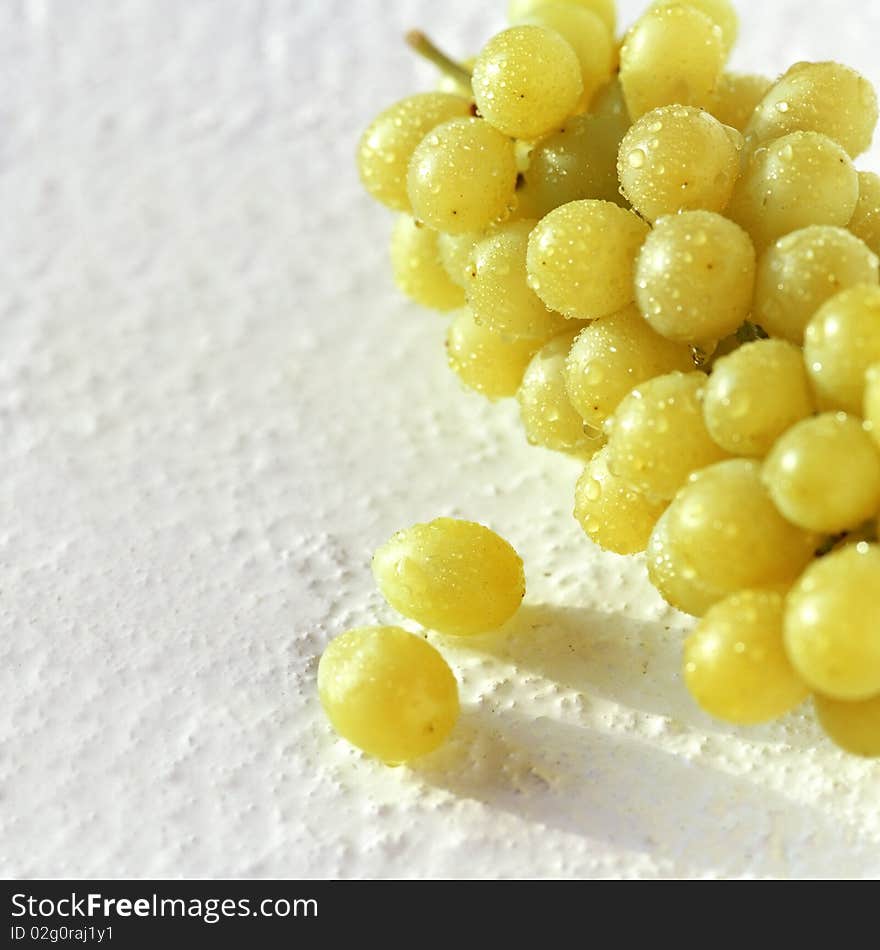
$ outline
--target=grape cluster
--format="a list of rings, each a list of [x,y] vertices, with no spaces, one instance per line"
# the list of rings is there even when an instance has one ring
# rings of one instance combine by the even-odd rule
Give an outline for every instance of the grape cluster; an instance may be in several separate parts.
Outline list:
[[[403,292],[424,306],[453,313],[447,338],[449,364],[465,385],[492,399],[516,396],[529,442],[581,458],[586,467],[575,489],[575,517],[593,542],[618,555],[645,553],[649,577],[667,603],[700,619],[684,647],[683,678],[700,707],[732,723],[756,723],[782,715],[812,695],[819,720],[834,742],[855,754],[880,756],[880,332],[880,177],[853,163],[869,147],[878,117],[877,96],[862,75],[837,62],[797,63],[775,81],[725,71],[738,19],[730,0],[657,0],[618,42],[613,0],[512,0],[510,28],[494,36],[468,64],[455,64],[418,33],[411,42],[446,71],[438,90],[406,98],[381,114],[364,134],[357,157],[363,183],[373,196],[399,214],[390,249],[394,275]],[[419,584],[404,583],[390,598],[419,598]],[[447,607],[464,631],[466,598]],[[433,607],[422,622],[443,629]]]

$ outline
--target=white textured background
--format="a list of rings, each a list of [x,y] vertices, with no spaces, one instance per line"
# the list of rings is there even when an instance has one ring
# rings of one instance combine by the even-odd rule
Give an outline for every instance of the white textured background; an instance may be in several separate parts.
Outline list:
[[[585,876],[878,875],[880,871],[880,768],[836,753],[804,715],[758,731],[734,730],[709,721],[687,699],[677,673],[684,618],[665,608],[646,583],[640,563],[599,554],[569,517],[575,465],[523,443],[512,406],[493,408],[461,390],[444,366],[441,319],[408,305],[392,288],[384,252],[390,220],[359,191],[352,158],[359,130],[385,104],[433,80],[397,42],[403,28],[423,24],[456,53],[470,53],[502,22],[503,2],[404,0],[7,0],[0,5],[0,288],[0,431],[4,457],[0,475],[0,872],[6,876]],[[333,738],[319,712],[313,688],[317,657],[327,640],[351,624],[396,621],[371,587],[369,552],[397,527],[444,513],[462,514],[495,525],[526,557],[528,600],[508,639],[463,646],[441,644],[460,675],[466,710],[449,746],[411,769],[386,770]],[[879,80],[880,8],[851,0],[775,1],[752,6],[734,65],[776,73],[798,58],[841,58]]]

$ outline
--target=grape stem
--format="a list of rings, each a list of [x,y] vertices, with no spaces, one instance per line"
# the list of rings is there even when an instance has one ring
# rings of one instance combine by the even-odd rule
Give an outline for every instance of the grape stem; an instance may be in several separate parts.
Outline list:
[[[425,33],[419,30],[411,30],[405,34],[405,41],[413,50],[437,67],[440,71],[455,81],[470,85],[472,78],[471,71],[461,64],[455,61],[436,46]]]

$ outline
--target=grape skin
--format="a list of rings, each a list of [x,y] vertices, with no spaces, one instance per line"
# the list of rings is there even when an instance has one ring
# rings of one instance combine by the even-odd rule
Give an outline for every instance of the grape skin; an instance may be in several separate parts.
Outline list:
[[[400,215],[392,232],[390,255],[394,279],[401,291],[411,299],[423,306],[441,311],[448,311],[463,306],[464,294],[462,288],[453,283],[440,260],[437,233],[424,226],[420,225],[407,215]]]
[[[700,11],[708,17],[721,29],[725,50],[728,55],[737,40],[739,28],[739,22],[735,7],[729,0],[655,0],[652,6],[656,8],[679,6],[688,6]]]
[[[880,255],[880,175],[870,172],[859,172],[859,197],[857,205],[849,224],[850,231],[866,243],[875,254]]]
[[[870,758],[880,757],[880,695],[861,702],[841,702],[816,694],[814,698],[814,706],[819,723],[832,741],[845,751],[858,756]]]
[[[764,76],[749,74],[723,73],[708,104],[708,111],[723,124],[744,133],[754,111],[773,84],[772,80]]]

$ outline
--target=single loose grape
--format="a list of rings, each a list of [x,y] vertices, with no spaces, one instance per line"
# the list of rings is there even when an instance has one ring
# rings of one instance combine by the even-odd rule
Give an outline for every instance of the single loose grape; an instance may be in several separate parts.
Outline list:
[[[540,221],[531,234],[528,247],[527,266],[531,287],[548,307],[570,318],[592,319],[608,315],[624,308],[634,300],[633,278],[635,257],[650,228],[637,215],[608,202],[596,200],[580,200],[559,207]]]
[[[672,499],[691,474],[726,457],[726,453],[712,440],[703,421],[702,398],[707,378],[701,373],[672,373],[650,380],[640,385],[624,398],[609,421],[609,467],[616,476],[637,490],[661,499]]]
[[[738,181],[726,214],[749,232],[758,250],[762,250],[784,235],[810,225],[821,224],[845,227],[852,217],[858,198],[858,174],[844,149],[826,136],[815,132],[795,132],[776,139],[758,148]]]
[[[461,288],[465,288],[468,281],[468,274],[471,264],[471,255],[475,245],[484,237],[484,232],[475,231],[456,234],[438,233],[437,244],[440,260],[443,267],[450,279]]]
[[[317,679],[320,701],[333,727],[338,734],[368,754],[390,764],[399,764],[429,753],[441,745],[455,725],[459,712],[458,688],[454,674],[438,651],[423,639],[398,627],[354,628],[331,641],[323,653],[318,668]]]
[[[708,16],[721,29],[726,54],[729,54],[737,39],[739,28],[739,22],[735,7],[729,0],[657,0],[651,5],[655,8],[678,6],[682,5],[694,8]]]
[[[824,731],[834,743],[847,752],[859,756],[873,758],[880,757],[880,695],[861,702],[842,702],[830,699],[817,694],[813,699],[818,720]]]
[[[801,349],[788,341],[767,339],[748,343],[716,361],[706,386],[703,403],[704,418],[710,435],[724,449],[734,455],[762,457],[768,453],[781,435],[815,410],[814,401]]]
[[[627,34],[620,53],[620,77],[630,116],[636,120],[652,109],[671,104],[708,106],[727,57],[722,29],[702,12],[690,6],[681,5],[650,10],[640,18]]]
[[[860,420],[844,413],[826,413],[802,421],[790,429],[779,439],[766,459],[763,471],[763,480],[776,506],[789,521],[807,530],[833,534],[854,528],[880,511],[880,452]]]
[[[616,28],[616,5],[615,0],[561,0],[565,5],[585,9],[595,14],[601,19],[610,35],[614,35]],[[546,4],[548,0],[509,0],[508,15],[511,23],[516,23],[523,17],[528,15]]]
[[[464,520],[440,518],[429,523],[416,525],[398,532],[374,553],[372,568],[379,589],[388,602],[402,614],[425,626],[446,634],[464,636],[488,632],[501,627],[517,611],[526,591],[522,560],[509,543],[485,526]]]
[[[859,199],[852,218],[849,223],[849,230],[866,243],[874,253],[880,255],[880,175],[870,172],[859,172]]]
[[[601,548],[622,555],[644,552],[654,526],[666,507],[666,502],[650,498],[634,490],[610,473],[607,462],[607,449],[602,449],[587,465],[576,486],[574,515],[588,537]]]
[[[825,302],[843,289],[860,284],[877,284],[880,277],[880,264],[876,255],[860,240],[844,228],[816,225],[796,231],[781,238],[768,248],[759,260],[755,290],[754,319],[768,334],[802,344],[807,323]]]
[[[437,233],[415,221],[407,215],[400,215],[392,232],[390,251],[393,276],[400,290],[409,297],[423,306],[446,312],[464,304],[464,291],[452,281],[440,261]]]
[[[651,221],[680,210],[697,209],[720,211],[729,203],[739,173],[741,137],[735,130],[728,129],[706,111],[681,105],[671,105],[650,111],[635,122],[621,142],[618,163],[618,170],[622,191],[636,210]]]
[[[871,364],[880,361],[880,287],[873,285],[861,285],[845,290],[828,300],[813,317],[806,328],[804,347],[805,362],[820,403],[824,407],[841,409],[856,414],[862,412],[866,371]]]
[[[877,96],[870,82],[851,68],[834,62],[802,63],[794,65],[773,85],[756,108],[746,129],[746,138],[752,147],[795,131],[810,131],[822,133],[838,143],[853,159],[870,147],[878,116]]]
[[[566,388],[572,404],[587,424],[596,428],[601,427],[623,399],[634,387],[655,377],[677,370],[685,372],[693,370],[693,359],[689,347],[671,342],[655,333],[633,305],[619,312],[590,324],[577,337],[566,362]]]
[[[751,309],[755,278],[755,252],[748,234],[737,225],[720,215],[706,211],[693,211],[663,217],[648,236],[639,253],[635,276],[636,300],[642,315],[656,332],[673,341],[695,344],[713,342],[734,332],[747,318]]]
[[[857,701],[870,699],[880,694],[880,598],[876,595],[880,587],[880,546],[863,542],[842,549],[817,560],[802,576],[787,598],[784,626],[786,648],[792,664],[808,685],[829,698],[844,701]]]
[[[708,105],[708,110],[723,124],[743,133],[747,126],[755,109],[773,84],[772,80],[764,76],[749,74],[723,73],[720,78]]]
[[[541,344],[540,340],[507,338],[490,330],[484,325],[476,323],[471,312],[465,307],[454,317],[449,327],[446,340],[447,356],[450,367],[465,385],[492,400],[515,396],[530,360]]]
[[[473,69],[473,89],[479,113],[492,125],[506,135],[529,140],[536,139],[558,127],[564,119],[575,111],[583,93],[580,64],[572,47],[558,32],[539,26],[528,25],[509,28],[490,39],[478,56]]]
[[[368,192],[379,201],[394,210],[411,211],[411,205],[407,190],[407,171],[410,159],[417,146],[433,128],[452,119],[470,115],[470,104],[465,98],[445,93],[433,92],[413,95],[396,103],[381,113],[368,127],[361,138],[358,150],[358,166],[361,179]]]
[[[415,216],[437,230],[456,233],[480,230],[506,214],[512,205],[517,174],[513,142],[483,120],[470,117],[450,121],[437,127],[426,136],[414,151],[408,168],[408,192]]]
[[[765,590],[747,590],[735,594],[711,607],[685,642],[683,667],[686,686],[700,707],[716,718],[736,724],[756,724],[778,718],[801,704],[810,693],[792,666],[785,651],[783,636],[784,599],[778,592]]]

